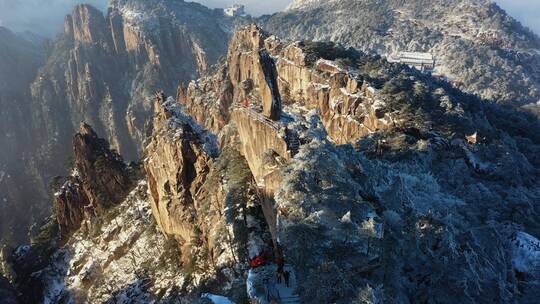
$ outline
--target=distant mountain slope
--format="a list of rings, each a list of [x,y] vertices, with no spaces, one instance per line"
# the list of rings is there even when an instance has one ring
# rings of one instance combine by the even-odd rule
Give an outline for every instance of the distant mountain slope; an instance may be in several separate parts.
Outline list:
[[[540,39],[491,1],[485,0],[416,0],[412,1],[392,0],[371,1],[341,0],[324,1],[314,0],[297,0],[292,3],[287,11],[268,16],[261,17],[258,21],[268,30],[282,37],[297,40],[333,41],[365,51],[386,56],[402,51],[432,52],[437,63],[436,72],[461,83],[460,88],[468,92],[477,94],[483,98],[509,103],[518,104],[537,102],[540,98]]]
[[[204,74],[208,69],[226,50],[228,35],[220,21],[220,14],[201,5],[182,1],[158,0],[147,1],[133,0],[111,1],[107,15],[88,5],[79,5],[66,17],[64,34],[56,41],[54,50],[33,85],[33,96],[36,107],[42,108],[36,115],[36,126],[45,141],[40,142],[45,154],[56,155],[63,154],[65,148],[70,146],[65,142],[82,120],[92,124],[100,134],[104,134],[111,144],[129,159],[136,159],[145,138],[145,125],[153,110],[149,97],[159,88],[173,93],[178,83],[185,82]]]
[[[21,241],[24,237],[26,230],[34,219],[28,215],[28,211],[43,209],[46,195],[45,184],[34,170],[32,164],[36,160],[31,151],[35,151],[31,138],[31,102],[30,85],[44,59],[43,51],[40,47],[5,28],[0,27],[0,240],[9,241]]]

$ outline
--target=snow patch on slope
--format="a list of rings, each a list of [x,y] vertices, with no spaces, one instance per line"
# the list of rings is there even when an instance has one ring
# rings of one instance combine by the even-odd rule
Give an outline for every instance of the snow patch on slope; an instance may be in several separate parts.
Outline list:
[[[222,296],[206,293],[201,296],[201,298],[205,298],[210,300],[215,304],[235,304],[227,298]]]
[[[339,0],[295,0],[288,6],[286,10],[287,10],[310,9],[323,4],[328,3],[336,2]]]
[[[182,105],[176,102],[174,98],[170,97],[163,103],[163,107],[169,112],[173,113],[173,117],[167,121],[167,127],[170,129],[175,129],[174,136],[180,139],[183,132],[183,126],[187,124],[199,137],[202,141],[204,150],[212,157],[217,157],[220,151],[217,137],[211,132],[205,129],[197,123],[193,117],[185,113]]]
[[[172,254],[166,250],[167,242],[157,228],[153,218],[147,196],[147,184],[142,180],[121,205],[109,211],[111,215],[106,215],[101,219],[92,219],[89,231],[77,231],[66,245],[55,253],[51,265],[44,269],[45,295],[43,303],[57,303],[68,299],[67,303],[85,302],[90,303],[103,303],[109,301],[116,303],[154,303],[156,294],[170,295],[184,284],[184,277],[172,265],[171,258]]]
[[[528,273],[540,273],[540,240],[531,235],[524,232],[518,232],[516,236],[512,241],[512,263],[515,269],[521,272]]]

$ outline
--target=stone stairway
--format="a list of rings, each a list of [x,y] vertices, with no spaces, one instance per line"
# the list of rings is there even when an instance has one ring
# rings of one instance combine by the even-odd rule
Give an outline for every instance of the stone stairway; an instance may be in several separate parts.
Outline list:
[[[297,295],[293,295],[295,296],[286,297],[282,297],[280,303],[283,304],[296,304],[300,303],[300,297]]]
[[[284,282],[278,285],[278,289],[280,297],[280,304],[300,304],[300,296],[296,293],[297,285],[296,275],[292,266],[287,263],[284,268],[285,270],[290,272],[290,287],[288,288],[286,287]]]

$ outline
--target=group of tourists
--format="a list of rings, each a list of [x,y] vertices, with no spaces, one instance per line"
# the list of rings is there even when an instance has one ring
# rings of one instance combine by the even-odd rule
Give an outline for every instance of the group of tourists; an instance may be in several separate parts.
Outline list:
[[[277,283],[281,284],[284,279],[285,286],[290,289],[290,273],[289,271],[284,269],[285,262],[284,258],[281,256],[276,259],[277,269],[276,275]]]
[[[276,256],[275,261],[276,267],[275,278],[269,277],[264,278],[263,283],[265,290],[265,294],[266,300],[270,303],[279,303],[280,299],[280,289],[279,285],[284,284],[286,288],[291,288],[291,272],[285,269],[285,259],[283,254],[283,250],[279,244],[275,246],[276,250],[274,256]],[[253,269],[269,265],[272,258],[272,254],[267,251],[262,251],[259,255],[250,259],[250,265]]]

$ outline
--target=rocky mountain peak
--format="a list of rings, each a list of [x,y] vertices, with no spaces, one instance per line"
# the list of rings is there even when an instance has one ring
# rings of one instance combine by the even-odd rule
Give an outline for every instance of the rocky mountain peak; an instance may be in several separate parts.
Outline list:
[[[74,9],[71,15],[67,15],[65,18],[64,27],[64,32],[75,41],[81,43],[93,43],[105,40],[105,35],[107,26],[105,18],[102,12],[96,8],[88,4],[78,4]]]
[[[77,133],[83,136],[88,136],[93,138],[97,138],[98,137],[94,130],[93,130],[91,126],[84,122],[81,122],[79,128],[79,132]]]
[[[71,176],[67,177],[65,182],[55,194],[54,206],[57,220],[63,233],[78,229],[84,220],[90,220],[93,216],[101,214],[107,209],[122,201],[129,191],[131,184],[127,168],[119,154],[115,151],[110,149],[108,142],[98,136],[91,126],[85,123],[81,123],[79,132],[73,137],[74,159],[74,165]]]
[[[85,123],[81,123],[79,131],[73,138],[74,154],[76,169],[87,171],[85,167],[87,162],[92,162],[100,158],[104,158],[108,163],[104,165],[112,165],[113,168],[120,167],[124,167],[123,161],[120,155],[115,151],[110,149],[109,143],[104,139],[98,137],[98,136],[91,126]]]
[[[151,142],[146,148],[147,157],[145,164],[148,180],[153,212],[160,227],[165,234],[176,239],[182,244],[187,244],[192,237],[194,218],[194,195],[200,191],[212,164],[212,156],[206,148],[205,139],[201,129],[196,123],[178,109],[179,105],[172,99],[166,100],[159,94],[156,103],[156,115],[154,121],[154,128]]]

